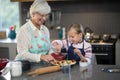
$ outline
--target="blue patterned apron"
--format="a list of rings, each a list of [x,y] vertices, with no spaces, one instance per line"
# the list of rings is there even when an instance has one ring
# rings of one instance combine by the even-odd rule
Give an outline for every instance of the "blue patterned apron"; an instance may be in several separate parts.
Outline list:
[[[29,52],[33,53],[34,54],[47,54],[50,48],[50,40],[47,36],[47,34],[46,36],[44,32],[45,32],[44,30],[43,33],[39,36],[38,37],[34,36],[33,37],[33,32],[31,27],[30,26],[30,31],[32,36],[31,43],[29,50]]]
[[[47,36],[47,34],[46,36],[44,32],[45,32],[44,30],[43,33],[39,36],[37,37],[33,35],[33,31],[31,27],[30,26],[31,40],[31,44],[29,46],[29,52],[33,54],[47,54],[50,48],[50,40]],[[23,59],[22,56],[17,56],[16,59],[18,60],[22,60]]]
[[[71,45],[68,49],[68,54],[67,58],[70,60],[75,60],[77,65],[78,63],[79,65],[80,57],[75,53],[74,52],[75,47],[72,46],[72,43]],[[83,56],[85,56],[84,45],[84,41],[83,43],[83,47],[82,48],[78,48],[81,52]]]

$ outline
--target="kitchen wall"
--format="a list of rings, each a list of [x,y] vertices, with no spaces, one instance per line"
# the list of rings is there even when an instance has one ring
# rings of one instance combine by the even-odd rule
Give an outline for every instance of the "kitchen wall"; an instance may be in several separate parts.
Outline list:
[[[120,3],[118,2],[49,2],[49,3],[51,6],[53,11],[56,10],[60,10],[62,14],[61,17],[61,21],[60,26],[65,27],[67,28],[70,24],[74,23],[78,23],[82,24],[85,29],[85,27],[89,27],[95,32],[93,33],[99,34],[100,34],[100,35],[105,33],[112,34],[118,34],[116,35],[120,34],[120,5],[119,7]],[[21,3],[21,9],[22,23],[23,25],[26,21],[24,20],[26,20],[27,12],[29,9],[30,4],[31,6],[31,2],[29,3],[25,2],[27,3]],[[51,28],[50,24],[46,23],[46,25],[47,25],[50,30],[51,34],[51,38],[58,38],[58,30],[55,29],[56,26],[52,26],[54,27],[53,29],[49,28],[50,26]],[[53,32],[54,30],[54,34]]]

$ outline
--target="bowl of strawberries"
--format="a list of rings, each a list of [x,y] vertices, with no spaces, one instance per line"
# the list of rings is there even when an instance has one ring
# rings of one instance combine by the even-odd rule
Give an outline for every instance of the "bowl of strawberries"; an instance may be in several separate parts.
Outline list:
[[[64,59],[65,57],[65,55],[60,53],[53,53],[51,54],[56,60],[60,61]]]
[[[6,58],[0,58],[0,72],[3,68],[4,69],[8,62],[8,59]]]

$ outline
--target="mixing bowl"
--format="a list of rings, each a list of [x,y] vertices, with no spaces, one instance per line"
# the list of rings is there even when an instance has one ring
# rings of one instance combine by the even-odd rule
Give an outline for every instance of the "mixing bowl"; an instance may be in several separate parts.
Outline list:
[[[51,54],[56,60],[60,61],[64,59],[65,57],[65,55],[57,53],[53,53]]]
[[[8,62],[8,59],[4,58],[0,58],[0,72],[3,68],[4,69]]]

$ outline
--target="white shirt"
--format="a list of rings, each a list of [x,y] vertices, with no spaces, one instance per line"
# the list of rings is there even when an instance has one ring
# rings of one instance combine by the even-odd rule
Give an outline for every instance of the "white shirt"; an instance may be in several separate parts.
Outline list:
[[[31,27],[33,31],[33,35],[36,36],[40,36],[42,32],[43,34],[43,31],[45,35],[46,34],[50,39],[50,34],[48,28],[46,26],[42,25],[41,24],[41,29],[40,30],[36,28],[30,20],[20,28],[18,32],[16,37],[17,43],[17,48],[18,54],[15,59],[17,59],[18,56],[22,56],[22,59],[27,60],[34,62],[39,62],[40,60],[40,58],[41,54],[33,54],[29,52],[29,46],[31,43],[31,36],[30,27]]]

